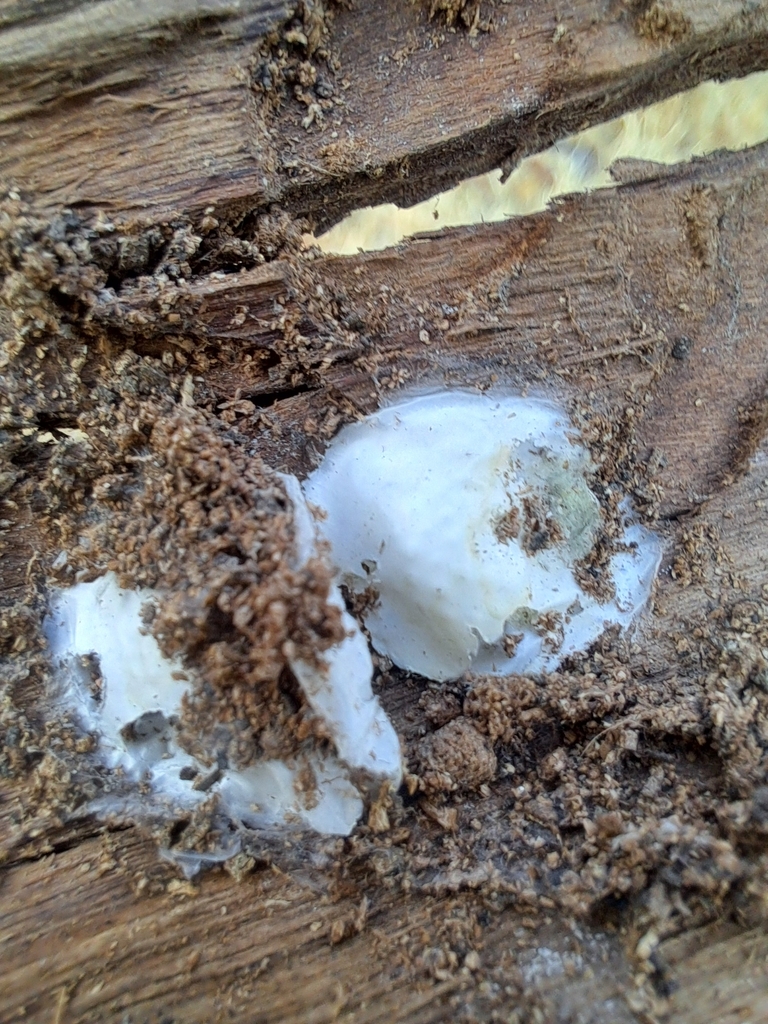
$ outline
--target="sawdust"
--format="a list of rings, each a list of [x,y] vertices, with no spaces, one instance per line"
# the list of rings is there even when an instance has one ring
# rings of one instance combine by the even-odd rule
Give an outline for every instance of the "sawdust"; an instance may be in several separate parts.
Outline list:
[[[455,718],[430,735],[421,743],[418,753],[417,765],[420,776],[420,787],[426,792],[449,792],[461,789],[475,790],[495,777],[497,769],[497,760],[492,747],[478,730],[465,718]]]
[[[691,32],[692,26],[690,20],[685,14],[666,4],[657,2],[653,2],[636,20],[636,28],[639,35],[654,42],[669,43],[675,42],[686,37]]]
[[[471,38],[482,31],[487,32],[491,30],[492,22],[488,13],[483,12],[483,5],[477,0],[429,0],[429,19],[439,18],[450,28],[457,27],[467,31]]]
[[[321,565],[291,566],[292,517],[281,482],[262,455],[277,450],[276,432],[307,461],[308,438],[321,440],[362,411],[352,395],[335,397],[302,435],[285,438],[253,400],[241,394],[224,399],[217,374],[256,349],[254,342],[201,337],[185,327],[195,301],[188,284],[199,250],[190,227],[156,272],[107,284],[116,271],[99,265],[90,246],[95,228],[66,218],[58,250],[55,226],[35,219],[11,198],[4,230],[6,359],[2,388],[2,515],[13,528],[33,522],[38,552],[17,552],[0,619],[4,679],[2,771],[24,781],[24,821],[46,822],[42,832],[60,829],[105,780],[85,770],[89,750],[68,723],[52,721],[45,700],[46,661],[39,630],[48,582],[115,569],[126,586],[153,585],[162,596],[148,625],[167,653],[180,653],[201,682],[184,711],[189,745],[210,763],[284,754],[322,738],[285,666],[287,642],[315,657],[340,637],[338,614],[326,606],[328,573]],[[401,737],[409,770],[402,792],[378,805],[345,847],[308,835],[285,841],[255,832],[243,835],[237,878],[272,862],[287,871],[304,869],[308,859],[331,875],[352,876],[369,897],[391,888],[438,895],[478,889],[490,907],[632,922],[663,936],[756,904],[765,892],[765,776],[768,752],[767,619],[763,596],[743,593],[721,578],[708,612],[663,639],[674,648],[668,659],[654,658],[652,646],[611,633],[548,677],[472,678],[441,688],[380,663],[375,686]],[[282,374],[306,386],[336,359],[387,373],[393,359],[371,340],[396,301],[382,292],[368,300],[329,286],[308,262],[289,271],[301,299],[293,307],[278,284],[269,317],[258,318]],[[573,412],[596,469],[589,483],[601,504],[605,531],[584,569],[598,579],[619,534],[620,504],[629,493],[645,522],[657,521],[660,498],[652,466],[639,457],[634,433],[648,395],[606,413],[586,404]],[[672,524],[671,583],[681,594],[710,585],[723,559],[715,526],[702,519]],[[209,850],[212,809],[206,805],[184,822],[163,824],[165,846]],[[434,979],[453,977],[475,948],[447,942],[414,953]],[[362,902],[328,934],[340,942],[366,925]],[[467,295],[463,311],[444,310],[445,328],[475,314],[481,300]],[[291,234],[274,221],[274,247],[291,258]],[[759,402],[747,423],[751,446],[764,424]],[[409,311],[415,336],[424,325]]]
[[[251,85],[255,93],[262,101],[262,111],[267,119],[291,98],[304,112],[301,123],[305,129],[322,122],[336,108],[340,87],[338,82],[339,62],[330,47],[330,26],[333,18],[332,3],[324,3],[319,0],[305,0],[298,4],[294,15],[278,29],[264,37],[251,63],[250,72]]]

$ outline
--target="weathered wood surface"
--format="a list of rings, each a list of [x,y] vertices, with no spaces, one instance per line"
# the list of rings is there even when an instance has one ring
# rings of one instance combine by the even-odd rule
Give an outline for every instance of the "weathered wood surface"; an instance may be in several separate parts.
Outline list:
[[[277,115],[265,110],[258,81],[264,79],[256,34],[266,25],[289,20],[298,5],[257,0],[246,3],[104,3],[56,5],[50,18],[31,21],[25,4],[6,4],[0,34],[0,78],[4,94],[0,119],[0,173],[52,206],[106,206],[112,215],[156,217],[199,213],[212,204],[220,217],[241,215],[276,202],[325,226],[357,206],[389,200],[410,204],[471,175],[513,162],[564,135],[713,77],[737,76],[768,64],[768,4],[715,0],[683,0],[672,7],[580,0],[564,9],[557,2],[482,5],[482,19],[493,30],[475,35],[446,29],[444,21],[428,19],[428,5],[403,1],[335,11],[325,46],[331,58],[318,63],[333,89],[329,108],[306,130],[301,126],[309,107],[290,98]],[[318,61],[307,46],[282,42],[288,56]],[[322,7],[309,5],[314,17],[323,15]]]
[[[296,466],[311,459],[303,426],[344,396],[365,408],[376,404],[393,368],[409,373],[411,382],[504,382],[592,395],[594,404],[608,409],[637,401],[641,437],[669,460],[663,474],[671,537],[679,514],[700,503],[700,520],[717,525],[728,575],[749,595],[768,579],[764,482],[768,456],[758,434],[742,437],[737,410],[764,394],[766,303],[759,281],[765,261],[766,147],[657,173],[639,184],[570,200],[553,211],[523,220],[419,239],[395,252],[344,259],[318,259],[300,272],[336,295],[338,313],[351,313],[377,364],[364,370],[342,348],[323,349],[323,369],[290,370],[310,390],[281,400],[290,380],[254,361],[251,379],[236,362],[215,367],[206,385],[224,402],[239,390],[257,400],[270,388],[268,415],[285,432],[274,444],[274,459]],[[267,871],[237,886],[227,875],[210,875],[190,887],[132,829],[94,836],[93,825],[63,832],[42,820],[18,827],[18,793],[9,790],[4,805],[9,863],[2,875],[3,1019],[76,1021],[133,1019],[296,1021],[438,1021],[465,1011],[486,1020],[492,1006],[514,1014],[519,979],[546,1019],[618,1022],[645,1019],[633,996],[632,966],[615,936],[586,931],[576,940],[549,921],[532,928],[521,910],[487,915],[471,892],[448,897],[377,891],[363,932],[334,947],[329,940],[333,920],[357,914],[365,891],[330,892],[309,868],[291,880]],[[716,930],[662,944],[671,996],[657,1007],[658,1018],[678,1022],[759,1020],[768,995],[764,933]],[[329,330],[288,264],[273,264],[241,275],[197,281],[179,296],[173,328],[212,347],[239,340],[252,352],[279,333],[270,320],[276,298],[300,317],[309,340]],[[683,588],[662,575],[652,648],[674,658],[663,637],[673,623],[705,616],[718,590],[719,567],[711,567],[699,584]],[[460,962],[466,948],[458,942],[457,969],[435,977],[428,950],[450,943],[442,929],[453,914],[479,928],[484,988]],[[704,250],[688,229],[691,199],[700,196],[717,215]],[[122,296],[121,317],[153,305],[144,293]],[[758,452],[731,483],[732,453],[752,452]],[[682,334],[693,340],[683,359],[671,357],[671,348]],[[163,347],[163,327],[155,325],[151,346]],[[115,305],[98,312],[115,327]],[[136,347],[151,345],[139,332]],[[638,398],[650,395],[645,414]]]
[[[293,12],[289,4],[260,0],[243,3],[236,0],[180,0],[166,5],[139,0],[122,4],[109,0],[86,4],[47,2],[44,11],[20,3],[4,4],[0,11],[0,72],[4,77],[31,76],[37,89],[43,88],[40,73],[45,68],[49,99],[55,95],[51,82],[91,78],[103,72],[103,67],[112,68],[127,65],[137,54],[177,43],[184,34],[208,35],[213,21],[216,32],[252,39],[263,36]]]
[[[561,201],[552,210],[526,218],[421,237],[396,249],[346,258],[324,257],[311,264],[310,280],[339,305],[341,323],[354,323],[354,331],[332,331],[290,265],[278,262],[236,275],[201,277],[176,291],[164,320],[151,319],[150,338],[181,333],[219,347],[234,343],[257,357],[245,365],[235,357],[222,357],[206,380],[220,401],[231,401],[237,393],[265,405],[294,436],[292,468],[308,468],[305,419],[320,417],[334,397],[344,396],[368,412],[396,385],[461,384],[533,386],[567,395],[589,395],[592,405],[613,410],[635,404],[645,454],[663,462],[658,474],[665,515],[691,511],[741,468],[752,451],[768,384],[765,344],[768,308],[763,284],[768,217],[768,145],[696,161],[682,168],[637,168],[640,182]],[[95,313],[141,346],[149,343],[143,328],[126,326],[133,311],[149,314],[158,301],[155,291],[128,289]],[[285,299],[288,316],[298,319],[309,344],[302,363],[275,357],[276,319],[271,311],[275,298]],[[281,401],[281,395],[299,387],[303,393]]]
[[[502,1008],[503,1018],[515,1020],[522,973],[544,1019],[587,1024],[634,1024],[651,1019],[678,1024],[731,1024],[764,1021],[768,1006],[768,938],[763,930],[713,924],[660,944],[671,996],[657,1004],[655,1017],[634,997],[632,975],[616,935],[581,929],[563,931],[556,918],[532,928],[530,919],[513,910],[493,915],[490,927],[481,902],[469,894],[441,898],[396,894],[370,908],[365,930],[336,946],[329,941],[333,922],[359,912],[361,894],[340,897],[318,888],[309,872],[292,880],[270,872],[236,885],[227,875],[209,875],[195,885],[179,879],[171,868],[158,862],[156,849],[129,830],[88,840],[71,849],[46,855],[6,872],[1,896],[3,974],[0,1019],[54,1022],[132,1021],[136,1024],[161,1020],[318,1024],[335,1021],[387,1024],[392,1020],[420,1024],[454,1019],[488,1019],[490,1007]],[[486,985],[478,987],[471,971],[460,966],[441,979],[430,970],[430,950],[463,946],[462,931],[473,936]]]
[[[643,458],[653,459],[667,549],[654,619],[644,638],[651,679],[676,665],[671,627],[704,621],[726,586],[752,597],[768,582],[766,414],[768,148],[667,169],[625,168],[621,189],[569,199],[537,217],[417,239],[397,250],[347,259],[281,260],[235,274],[195,272],[180,284],[121,281],[90,310],[89,330],[147,353],[203,350],[209,367],[194,384],[200,402],[253,402],[233,419],[278,468],[309,469],[345,406],[368,411],[402,385],[510,384],[579,399],[618,418],[631,406]],[[637,33],[638,11],[618,4],[498,5],[493,34],[451,34],[408,3],[336,13],[330,40],[351,83],[337,112],[305,131],[298,103],[265,121],[246,74],[257,42],[242,27],[247,17],[287,17],[280,4],[212,4],[202,31],[190,31],[186,5],[120,5],[124,18],[148,17],[138,46],[130,31],[72,82],[66,69],[78,66],[77,47],[48,78],[23,57],[22,39],[44,60],[54,59],[50,38],[25,4],[0,4],[0,53],[6,52],[0,167],[45,206],[104,207],[116,221],[196,214],[211,204],[230,223],[277,200],[324,223],[364,200],[414,199],[557,136],[712,74],[742,73],[766,64],[765,6],[686,2],[678,6],[680,33],[654,40]],[[630,1024],[655,1018],[689,1024],[763,1019],[768,1011],[767,943],[762,930],[721,922],[661,942],[666,990],[655,1005],[635,982],[634,938],[529,917],[522,908],[488,909],[483,896],[374,891],[363,923],[364,887],[333,888],[309,867],[290,878],[268,869],[240,882],[215,871],[190,886],[133,827],[101,832],[98,824],[24,819],[25,787],[7,783],[0,802],[4,863],[0,877],[0,1019],[40,1021],[409,1021],[492,1018]],[[671,579],[669,569],[686,523],[716,527],[722,563],[709,563],[690,587]],[[18,527],[1,585],[19,587],[35,552],[34,514]],[[86,21],[91,51],[112,37],[115,22]],[[342,918],[361,921],[362,931],[333,946],[332,923]],[[104,10],[64,1],[51,9],[52,21]],[[328,164],[332,129],[347,143],[340,163]],[[451,951],[447,970],[433,950]],[[286,349],[286,319],[296,331]]]

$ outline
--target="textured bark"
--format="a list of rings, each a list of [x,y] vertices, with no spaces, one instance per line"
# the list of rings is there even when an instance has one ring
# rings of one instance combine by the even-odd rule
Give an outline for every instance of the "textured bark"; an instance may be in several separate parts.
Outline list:
[[[178,293],[165,319],[152,317],[158,294],[151,289],[124,290],[119,303],[96,309],[95,315],[142,347],[164,334],[187,333],[219,351],[246,342],[262,356],[245,368],[234,359],[221,360],[207,381],[221,402],[232,399],[237,391],[266,406],[299,438],[305,417],[318,415],[340,394],[370,412],[393,386],[393,370],[410,385],[504,384],[539,387],[567,397],[588,394],[593,405],[612,410],[652,394],[638,430],[642,444],[665,463],[658,476],[666,515],[690,511],[715,492],[726,478],[740,472],[759,441],[766,390],[765,345],[768,305],[763,287],[768,209],[768,146],[670,168],[637,165],[631,184],[561,201],[550,211],[508,222],[424,236],[393,250],[350,257],[322,257],[303,267],[304,281],[291,264],[280,261],[232,276],[198,277]],[[286,296],[290,315],[303,319],[302,333],[318,346],[298,381],[296,363],[287,358],[263,369],[274,353],[275,336],[265,329],[275,297]],[[331,297],[355,331],[351,339],[328,330],[307,281]],[[130,326],[136,312],[148,325]],[[291,450],[301,456],[307,438]]]
[[[706,78],[746,73],[768,64],[767,5],[684,0],[672,7],[593,2],[483,5],[471,28],[491,19],[493,32],[451,31],[423,5],[406,2],[336,10],[317,49],[299,54],[327,69],[337,57],[336,106],[305,130],[307,107],[290,98],[274,107],[253,87],[267,29],[279,40],[306,8],[287,2],[78,3],[59,0],[40,18],[38,4],[0,2],[0,174],[22,190],[43,220],[72,207],[86,226],[108,218],[120,254],[158,229],[162,238],[126,268],[118,259],[84,299],[51,286],[65,342],[89,345],[81,393],[63,393],[29,419],[37,430],[74,426],[97,370],[131,346],[139,355],[189,357],[195,401],[229,417],[244,439],[276,468],[306,473],[340,422],[373,409],[404,386],[509,386],[548,394],[631,426],[639,465],[650,464],[654,502],[666,547],[653,618],[631,654],[650,690],[679,675],[681,694],[696,673],[680,652],[695,626],[728,615],[735,594],[757,602],[768,584],[766,502],[768,399],[768,145],[671,168],[625,165],[618,188],[565,200],[536,216],[416,238],[394,250],[348,258],[299,257],[296,228],[284,247],[228,263],[212,237],[244,243],[265,230],[257,216],[271,208],[328,224],[361,203],[414,200],[543,146],[564,134]],[[432,886],[395,884],[396,840],[382,836],[374,885],[355,875],[356,839],[334,851],[339,867],[331,882],[308,858],[288,876],[257,861],[239,884],[221,871],[187,883],[138,828],[30,811],[37,798],[24,779],[4,781],[0,799],[1,1020],[46,1021],[327,1021],[550,1020],[603,1022],[762,1020],[767,1011],[766,936],[752,925],[766,889],[745,890],[725,909],[738,924],[692,916],[690,930],[652,944],[655,986],[635,984],[644,939],[613,904],[598,921],[571,926],[544,901],[534,911],[483,889],[482,865],[468,860],[460,876]],[[17,507],[8,513],[0,590],[9,600],[31,585],[36,563],[49,557],[36,508]],[[714,792],[724,769],[702,739],[700,756],[672,730],[658,760],[678,760]],[[683,584],[672,569],[691,532],[716,530],[718,543]],[[755,865],[764,849],[764,830],[744,835],[733,822],[751,813],[733,799],[723,829]],[[387,697],[387,709],[406,734],[417,732],[412,690],[404,686]],[[195,234],[185,272],[166,272],[173,233]],[[13,691],[23,710],[32,711],[40,691],[30,684]],[[13,310],[0,311],[0,329],[10,338]],[[436,825],[424,833],[438,850],[445,837]],[[6,428],[21,437],[21,413]]]
[[[428,19],[429,5],[399,2],[335,12],[326,46],[333,67],[334,107],[307,130],[300,125],[308,107],[291,100],[275,115],[264,105],[258,83],[258,35],[266,26],[286,24],[298,5],[265,2],[104,3],[55,5],[56,17],[34,18],[28,4],[5,4],[0,56],[4,95],[0,126],[0,173],[52,206],[108,206],[110,214],[153,217],[198,213],[213,204],[218,216],[259,210],[274,202],[327,226],[355,207],[389,200],[408,205],[471,175],[508,165],[562,136],[712,78],[734,77],[767,66],[767,4],[688,0],[669,6],[581,0],[564,10],[558,3],[488,5],[478,9],[490,31],[475,33],[447,29],[442,18]]]

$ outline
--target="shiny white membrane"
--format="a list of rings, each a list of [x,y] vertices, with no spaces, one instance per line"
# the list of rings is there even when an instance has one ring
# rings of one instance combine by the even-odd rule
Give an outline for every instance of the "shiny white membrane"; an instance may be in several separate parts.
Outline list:
[[[324,834],[349,834],[363,812],[365,780],[377,787],[386,781],[396,788],[401,778],[401,756],[397,735],[371,689],[372,665],[367,643],[352,617],[344,610],[345,639],[325,653],[321,669],[295,658],[289,661],[313,711],[324,720],[335,747],[335,755],[312,748],[289,763],[270,759],[238,771],[230,768],[212,772],[183,750],[177,733],[183,698],[193,684],[178,662],[164,658],[155,639],[142,630],[141,610],[146,601],[163,599],[158,593],[121,590],[111,573],[91,582],[82,582],[53,594],[45,628],[54,666],[60,701],[82,729],[96,736],[98,762],[131,782],[149,785],[153,805],[172,811],[195,806],[216,792],[222,811],[239,823],[255,827],[294,823]],[[296,479],[283,478],[294,507],[297,532],[297,561],[301,564],[316,551],[315,527]],[[307,793],[298,780],[309,767],[317,785]],[[338,588],[334,587],[329,600],[344,607]]]
[[[625,513],[623,544],[609,563],[616,596],[602,603],[579,585],[576,564],[588,554],[600,531],[602,512],[588,485],[590,460],[564,413],[549,402],[531,398],[499,397],[451,391],[410,398],[343,429],[303,487],[308,499],[322,510],[320,529],[329,542],[343,582],[356,594],[372,588],[378,598],[364,617],[375,648],[399,666],[439,681],[460,677],[467,670],[497,674],[552,671],[566,655],[585,650],[610,625],[628,626],[647,602],[660,558],[660,542]]]

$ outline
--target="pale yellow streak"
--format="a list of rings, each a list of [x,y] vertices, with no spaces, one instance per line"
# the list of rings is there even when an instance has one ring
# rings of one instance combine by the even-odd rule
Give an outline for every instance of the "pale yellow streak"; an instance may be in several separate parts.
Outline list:
[[[459,186],[405,210],[391,204],[358,209],[315,241],[324,252],[343,255],[387,248],[416,233],[448,227],[496,221],[541,210],[557,195],[608,187],[615,184],[608,171],[616,160],[631,158],[670,164],[722,149],[739,150],[768,139],[768,72],[759,72],[742,79],[724,83],[706,82],[694,89],[577,134],[524,161],[502,186],[498,170],[463,181]]]

